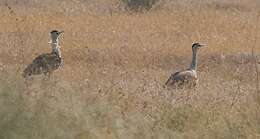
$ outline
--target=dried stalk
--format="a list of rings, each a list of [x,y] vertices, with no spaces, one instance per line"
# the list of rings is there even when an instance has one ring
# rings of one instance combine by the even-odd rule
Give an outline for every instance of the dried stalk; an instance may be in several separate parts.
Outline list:
[[[254,59],[253,63],[254,61],[254,67],[256,75],[256,89],[257,101],[260,106],[260,94],[259,79],[259,71],[258,73],[259,69],[258,71],[257,59],[254,53],[254,46],[252,49],[252,56]]]

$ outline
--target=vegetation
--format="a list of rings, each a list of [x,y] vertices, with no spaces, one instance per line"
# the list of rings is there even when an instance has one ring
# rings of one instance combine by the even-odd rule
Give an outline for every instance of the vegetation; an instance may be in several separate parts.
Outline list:
[[[134,11],[146,10],[150,10],[157,1],[158,3],[158,0],[122,0],[123,4],[124,2],[126,6],[126,10],[127,9]]]
[[[136,13],[130,14],[121,9],[119,0],[91,0],[87,1],[73,0],[54,1],[50,0],[8,0],[8,3],[0,5],[0,45],[0,139],[7,139],[103,139],[164,139],[168,138],[181,139],[191,138],[198,139],[204,138],[223,139],[256,139],[260,137],[259,64],[260,49],[259,45],[259,2],[255,0],[243,0],[230,2],[205,0],[198,1],[188,0],[166,0],[155,10],[150,10],[145,13]],[[49,78],[42,76],[37,76],[26,81],[21,77],[21,72],[32,59],[38,55],[50,51],[48,34],[51,29],[65,30],[60,39],[62,55],[65,64]],[[167,90],[162,87],[171,73],[188,67],[191,57],[191,45],[194,41],[208,45],[199,51],[198,68],[199,83],[197,88],[192,90]]]

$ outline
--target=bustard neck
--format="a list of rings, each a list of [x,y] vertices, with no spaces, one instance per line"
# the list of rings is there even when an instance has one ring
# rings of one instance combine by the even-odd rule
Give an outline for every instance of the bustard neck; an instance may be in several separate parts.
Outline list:
[[[197,69],[197,50],[196,49],[192,49],[192,61],[190,67],[190,69],[196,71]]]
[[[59,40],[57,39],[55,40],[51,40],[50,44],[51,44],[52,49],[52,53],[56,53],[61,59],[61,53],[59,44]]]

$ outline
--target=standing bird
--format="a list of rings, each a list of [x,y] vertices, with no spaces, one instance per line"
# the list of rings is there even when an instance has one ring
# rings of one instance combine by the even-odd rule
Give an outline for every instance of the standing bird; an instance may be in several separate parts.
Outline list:
[[[203,45],[198,43],[194,43],[192,46],[192,53],[193,53],[192,57],[192,61],[189,69],[183,70],[185,71],[180,71],[173,74],[172,74],[165,84],[165,87],[169,87],[182,88],[185,86],[190,88],[196,86],[198,81],[197,76],[197,52],[200,47],[205,46]]]
[[[59,41],[59,37],[60,35],[63,31],[60,32],[56,30],[54,30],[50,32],[50,36],[51,40],[49,43],[51,44],[52,49],[51,53],[48,53],[42,54],[38,56],[33,60],[31,64],[26,67],[22,74],[24,78],[26,78],[32,75],[36,75],[40,74],[49,75],[55,70],[59,68],[62,64],[61,52],[60,50]]]

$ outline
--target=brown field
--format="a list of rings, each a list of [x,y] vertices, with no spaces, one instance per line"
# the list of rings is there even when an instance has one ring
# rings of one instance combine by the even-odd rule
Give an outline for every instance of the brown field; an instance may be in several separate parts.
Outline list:
[[[137,13],[124,10],[122,3],[118,0],[66,0],[60,1],[44,0],[0,0],[0,134],[0,139],[123,139],[256,139],[260,138],[260,93],[259,89],[260,45],[260,3],[256,0],[199,0],[162,0],[153,7],[149,12]],[[42,76],[36,76],[26,81],[21,76],[21,72],[38,54],[50,52],[48,32],[53,29],[64,30],[65,32],[60,39],[64,64],[62,68],[54,72],[50,78]],[[163,89],[163,85],[171,73],[188,67],[191,59],[191,46],[193,42],[200,42],[208,45],[199,51],[199,63],[198,68],[199,84],[196,89],[172,90]]]

